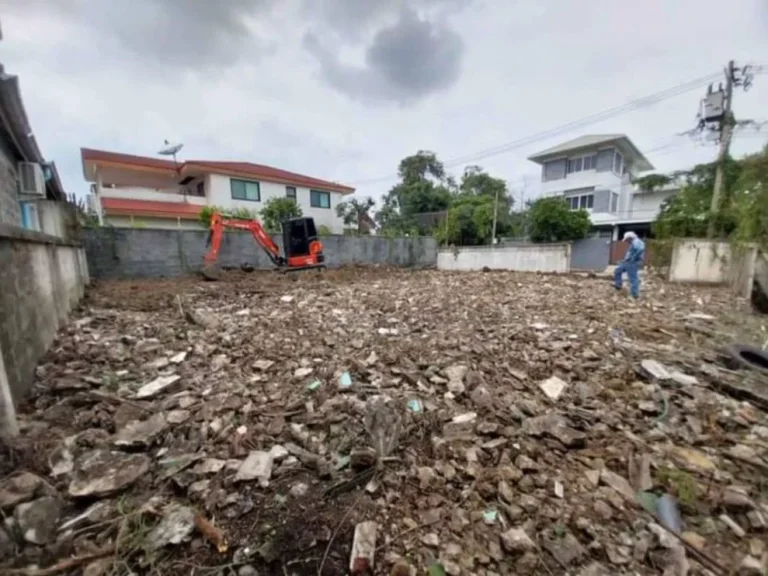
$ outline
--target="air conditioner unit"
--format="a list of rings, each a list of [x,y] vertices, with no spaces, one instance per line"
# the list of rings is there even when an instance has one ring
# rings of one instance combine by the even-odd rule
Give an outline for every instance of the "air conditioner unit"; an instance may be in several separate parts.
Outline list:
[[[18,164],[19,184],[19,194],[27,196],[32,196],[45,197],[45,180],[42,168],[39,164],[28,162],[21,162]]]

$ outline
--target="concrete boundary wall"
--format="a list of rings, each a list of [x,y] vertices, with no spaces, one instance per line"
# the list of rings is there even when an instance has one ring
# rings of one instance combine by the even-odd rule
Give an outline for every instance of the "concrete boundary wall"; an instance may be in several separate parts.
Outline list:
[[[754,244],[735,247],[726,242],[700,239],[682,239],[675,241],[669,273],[669,281],[674,282],[686,282],[708,284],[725,284],[730,286],[736,294],[747,298],[751,296],[756,264],[757,248]]]
[[[442,270],[465,271],[488,269],[536,272],[546,272],[565,273],[570,270],[571,246],[567,242],[557,244],[533,244],[505,245],[478,247],[464,247],[452,249],[442,249],[438,252],[437,265],[438,269]]]
[[[202,230],[125,229],[112,228],[87,229],[83,235],[90,273],[95,278],[170,277],[196,272],[202,267],[203,257],[208,249],[206,242],[209,232]],[[321,237],[327,266],[331,268],[351,264],[408,267],[435,267],[437,258],[437,244],[435,238],[425,237],[391,238],[372,236],[348,236],[332,235]],[[228,231],[224,234],[218,262],[224,266],[238,266],[248,264],[258,269],[271,269],[273,264],[248,232]],[[282,238],[276,235],[274,239],[282,250]]]
[[[0,225],[0,336],[0,435],[14,435],[17,431],[14,405],[25,394],[31,385],[37,363],[51,345],[59,328],[66,322],[69,313],[78,303],[82,297],[89,278],[84,249],[81,244],[63,240],[59,238],[6,225]]]

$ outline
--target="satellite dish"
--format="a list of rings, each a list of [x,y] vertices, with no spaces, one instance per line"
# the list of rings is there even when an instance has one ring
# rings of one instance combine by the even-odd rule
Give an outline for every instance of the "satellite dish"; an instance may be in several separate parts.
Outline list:
[[[172,144],[167,140],[165,140],[165,146],[158,151],[158,154],[162,155],[171,156],[175,156],[183,147],[183,143]]]

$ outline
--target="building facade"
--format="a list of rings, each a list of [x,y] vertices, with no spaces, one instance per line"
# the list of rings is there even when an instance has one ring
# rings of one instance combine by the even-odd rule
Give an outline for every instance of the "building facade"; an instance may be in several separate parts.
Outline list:
[[[630,229],[643,236],[650,232],[650,224],[658,215],[664,201],[677,192],[676,188],[652,191],[644,191],[633,183],[641,173],[653,169],[652,165],[626,135],[619,134],[586,135],[531,155],[528,159],[541,165],[542,180],[541,184],[542,196],[562,196],[572,209],[584,209],[589,213],[596,235],[616,239],[625,231]]]
[[[228,212],[244,208],[257,216],[271,198],[292,198],[300,207],[303,215],[312,217],[319,229],[322,225],[334,233],[343,233],[343,220],[336,215],[336,206],[355,190],[351,187],[267,166],[244,162],[228,162],[201,160],[192,160],[181,163],[155,158],[137,156],[83,148],[81,152],[84,178],[92,184],[89,205],[97,214],[103,223],[118,227],[178,228],[200,228],[199,214],[204,206],[216,206]]]
[[[46,161],[42,155],[27,116],[21,96],[18,77],[5,72],[4,67],[0,63],[0,223],[21,227],[54,235],[61,235],[61,226],[56,215],[66,207],[66,196],[54,164]]]

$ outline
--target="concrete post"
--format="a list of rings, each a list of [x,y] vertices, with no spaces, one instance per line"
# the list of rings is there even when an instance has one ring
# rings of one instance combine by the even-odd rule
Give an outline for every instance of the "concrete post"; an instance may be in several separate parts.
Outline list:
[[[19,432],[15,409],[5,368],[2,352],[0,350],[0,438],[8,438],[17,436]]]

